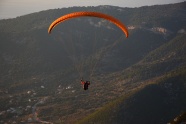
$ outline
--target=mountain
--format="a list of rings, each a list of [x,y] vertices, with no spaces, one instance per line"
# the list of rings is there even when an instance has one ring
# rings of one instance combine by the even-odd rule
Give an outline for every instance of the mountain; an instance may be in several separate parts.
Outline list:
[[[174,121],[175,118],[186,111],[185,104],[185,71],[186,36],[185,13],[186,2],[165,5],[147,6],[136,8],[124,8],[112,6],[82,7],[76,7],[48,10],[30,14],[11,19],[0,20],[0,94],[0,123],[98,123],[166,123]],[[111,23],[105,20],[97,18],[78,18],[63,22],[54,29],[50,35],[47,32],[49,26],[53,20],[65,14],[76,11],[92,11],[101,12],[116,17],[128,27],[129,31],[129,38],[126,38],[120,29]],[[80,84],[80,80],[82,77],[86,80],[90,80],[91,84],[88,91],[83,91]]]
[[[186,78],[185,68],[180,70],[174,71],[166,75],[161,76],[161,77],[153,82],[148,82],[152,84],[150,84],[143,88],[136,90],[131,93],[125,95],[106,105],[102,108],[99,110],[88,116],[83,120],[79,123],[127,123],[132,124],[137,122],[140,123],[168,123],[173,118],[182,113],[186,109],[185,105],[186,101],[185,99],[186,95],[185,88],[185,76]]]
[[[173,118],[182,113],[186,111],[186,106],[185,108],[186,101],[185,96],[186,98],[186,85],[185,78],[186,76],[185,59],[183,61],[179,58],[186,58],[180,54],[186,52],[184,39],[186,38],[185,35],[177,37],[173,40],[150,53],[139,63],[135,65],[134,69],[129,70],[130,75],[131,75],[130,70],[134,72],[132,73],[141,73],[136,76],[130,76],[135,78],[131,81],[137,85],[134,90],[118,98],[114,101],[107,104],[103,107],[80,121],[80,123],[125,123],[132,124],[137,122],[140,123],[166,123],[170,122]],[[184,66],[178,67],[180,60]],[[125,82],[122,83],[118,85],[125,87]],[[149,80],[147,77],[155,77]],[[141,83],[146,86],[141,87]],[[167,67],[164,65],[169,65]],[[174,53],[175,55],[171,54]]]

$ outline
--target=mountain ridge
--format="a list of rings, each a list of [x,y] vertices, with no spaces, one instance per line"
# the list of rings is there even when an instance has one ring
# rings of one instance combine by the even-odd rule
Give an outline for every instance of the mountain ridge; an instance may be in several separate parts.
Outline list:
[[[0,103],[4,106],[0,106],[0,119],[2,123],[30,123],[38,122],[39,119],[55,123],[77,123],[82,120],[85,116],[95,118],[90,114],[95,112],[95,116],[100,115],[99,108],[111,111],[114,111],[111,106],[119,101],[123,103],[125,95],[129,94],[126,98],[131,99],[134,97],[129,93],[133,92],[136,98],[143,103],[151,101],[142,99],[146,91],[149,99],[153,95],[157,101],[155,105],[162,105],[158,104],[163,98],[161,94],[167,96],[167,103],[173,97],[168,94],[168,90],[163,85],[170,86],[179,97],[174,96],[177,100],[173,101],[177,104],[177,102],[185,103],[181,93],[176,90],[176,87],[171,87],[168,82],[179,82],[184,85],[185,63],[185,38],[185,10],[186,2],[177,4],[165,5],[148,6],[137,8],[125,8],[108,6],[104,7],[100,6],[96,7],[77,7],[49,10],[18,17],[14,19],[0,20],[0,73]],[[67,21],[55,28],[51,35],[48,35],[47,30],[49,25],[53,20],[62,15],[74,11],[97,11],[109,14],[121,20],[129,29],[129,38],[125,39],[121,30],[117,27],[109,22],[95,18],[82,18]],[[120,116],[124,114],[130,118],[118,118],[113,115],[105,118],[113,117],[109,122],[115,122],[122,123],[122,121],[129,123],[133,123],[129,116],[136,117],[135,113],[141,113],[143,110],[154,110],[152,114],[161,112],[158,108],[156,112],[150,105],[148,109],[146,109],[142,105],[139,109],[137,103],[133,101],[129,108],[125,107],[129,114],[123,113],[122,109],[115,107],[118,111],[114,112]],[[80,80],[82,77],[86,80],[91,80],[91,84],[88,91],[84,92],[81,87]],[[164,122],[170,121],[179,114],[181,109],[184,111],[184,108],[177,108],[177,111],[172,111],[171,116],[165,118]],[[154,121],[161,122],[159,116],[155,116],[140,121],[146,123],[152,120]],[[151,91],[157,91],[158,94],[151,94]],[[173,104],[166,104],[165,108],[169,107]],[[103,123],[108,120],[96,120]],[[152,84],[156,81],[160,82],[160,84]],[[160,79],[166,79],[161,84]],[[107,104],[111,104],[108,110]],[[143,116],[149,116],[146,112]],[[114,103],[110,102],[116,100]]]

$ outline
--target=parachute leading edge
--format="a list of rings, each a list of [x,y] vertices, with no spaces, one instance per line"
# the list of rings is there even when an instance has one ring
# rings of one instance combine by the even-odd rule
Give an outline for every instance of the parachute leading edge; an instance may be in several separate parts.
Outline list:
[[[96,12],[89,12],[83,11],[81,12],[76,12],[64,15],[65,16],[62,16],[54,21],[53,21],[49,27],[48,32],[50,34],[53,28],[59,24],[60,23],[72,18],[75,18],[85,16],[89,16],[94,17],[103,18],[110,21],[120,28],[124,33],[126,36],[127,38],[129,34],[127,29],[123,23],[117,19],[113,17],[102,13]]]

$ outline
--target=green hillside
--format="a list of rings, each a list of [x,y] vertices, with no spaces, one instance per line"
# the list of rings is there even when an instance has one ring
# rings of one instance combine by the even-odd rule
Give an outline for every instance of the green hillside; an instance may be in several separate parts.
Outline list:
[[[185,61],[186,45],[186,35],[185,14],[186,2],[174,4],[150,6],[146,6],[138,8],[125,8],[110,6],[84,7],[76,7],[48,10],[30,14],[12,19],[8,19],[0,20],[0,104],[0,123],[42,123],[42,121],[51,122],[56,124],[93,123],[132,123],[136,120],[142,123],[165,123],[170,122],[185,111],[185,90],[185,69],[186,65]],[[129,38],[125,38],[123,32],[115,25],[103,19],[86,17],[69,20],[55,27],[50,36],[47,31],[50,24],[57,18],[63,15],[75,11],[93,11],[100,12],[111,15],[123,22],[128,27],[129,33]],[[90,80],[91,84],[88,91],[83,90],[79,80],[83,77],[86,80]]]
[[[114,75],[113,77],[117,77],[117,81],[124,83],[119,85],[124,87],[123,93],[126,87],[130,89],[130,85],[136,86],[135,90],[133,90],[117,99],[114,101],[107,104],[92,114],[79,121],[78,123],[99,123],[103,124],[112,123],[123,123],[132,124],[137,122],[140,123],[167,123],[174,119],[173,118],[182,113],[186,111],[186,106],[185,108],[186,100],[186,84],[185,80],[186,74],[186,63],[185,57],[186,49],[185,34],[183,35],[179,35],[173,39],[169,42],[156,49],[152,51],[146,56],[140,62],[118,74]],[[127,80],[136,84],[127,84]],[[142,80],[143,84],[140,84]],[[118,87],[117,83],[115,87]],[[123,82],[121,80],[125,80]],[[171,122],[174,123],[174,121]]]
[[[185,59],[186,47],[186,38],[185,34],[181,34],[183,35],[179,35],[171,40],[171,41],[152,51],[146,56],[138,63],[125,70],[121,73],[119,74],[123,75],[122,78],[123,79],[132,77],[134,81],[145,80],[158,76],[160,76],[170,71],[180,67],[185,66],[186,58]]]
[[[79,124],[96,123],[107,124],[116,123],[118,124],[123,123],[132,124],[137,122],[138,123],[167,123],[175,117],[181,113],[186,111],[186,105],[185,107],[186,101],[186,81],[185,83],[186,77],[186,68],[184,67],[185,68],[178,69],[166,74],[156,78],[153,82],[151,80],[148,85],[143,88],[133,91],[119,98],[114,101],[109,103],[103,107],[92,114],[89,115],[82,120],[78,122]]]

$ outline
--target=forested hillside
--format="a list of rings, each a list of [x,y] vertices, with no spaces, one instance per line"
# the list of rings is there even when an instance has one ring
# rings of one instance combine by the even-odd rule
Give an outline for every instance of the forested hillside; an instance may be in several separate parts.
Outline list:
[[[0,20],[0,105],[0,123],[52,123],[57,124],[66,123],[115,123],[120,124],[124,123],[128,124],[139,123],[173,123],[176,117],[180,118],[179,122],[185,122],[180,116],[185,112],[186,96],[185,72],[186,64],[186,23],[186,2],[174,4],[150,6],[146,6],[138,8],[124,8],[112,6],[82,7],[74,7],[48,10],[30,14],[11,19]],[[104,13],[112,16],[118,19],[125,24],[129,31],[129,37],[126,39],[124,33],[115,25],[107,20],[91,17],[84,17],[72,19],[64,22],[55,27],[51,34],[48,34],[48,27],[55,19],[65,14],[77,11],[94,11]],[[84,91],[80,83],[81,77],[85,80],[90,80],[91,84],[88,90]]]
[[[185,106],[186,102],[186,84],[185,80],[186,74],[185,57],[181,54],[186,52],[186,48],[184,38],[185,40],[185,34],[177,37],[168,43],[153,51],[146,56],[142,61],[126,70],[121,76],[125,74],[124,78],[122,77],[122,83],[121,81],[118,88],[118,84],[115,84],[118,89],[124,88],[123,93],[126,89],[125,88],[129,89],[127,80],[134,78],[129,82],[134,85],[129,93],[127,93],[122,96],[114,101],[109,103],[99,110],[88,116],[83,120],[79,123],[130,123],[132,124],[136,122],[141,123],[167,123],[171,121],[175,117],[185,112],[186,108]],[[186,121],[185,118],[179,120],[179,123]],[[121,78],[116,81],[118,83]],[[174,121],[171,122],[174,123]]]

